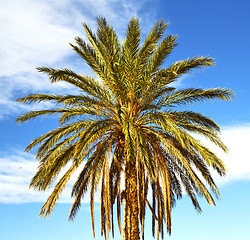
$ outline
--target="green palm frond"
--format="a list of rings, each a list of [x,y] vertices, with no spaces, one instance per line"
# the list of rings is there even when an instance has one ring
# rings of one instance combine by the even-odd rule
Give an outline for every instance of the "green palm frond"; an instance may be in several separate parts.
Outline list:
[[[182,124],[189,123],[198,124],[199,126],[203,126],[209,129],[219,132],[220,130],[219,126],[212,120],[209,118],[204,116],[203,114],[194,112],[192,111],[170,111],[167,113],[169,116],[169,117],[179,124],[180,123],[184,123]]]
[[[205,57],[199,56],[201,57],[195,57],[188,59],[180,61],[178,61],[172,64],[167,70],[179,76],[187,73],[191,70],[215,65],[214,59],[209,57]]]
[[[190,104],[194,102],[201,102],[207,100],[213,99],[226,100],[231,100],[233,95],[234,95],[232,91],[225,89],[216,88],[214,89],[209,89],[205,90],[201,89],[196,89],[191,88],[187,89],[179,90],[170,95],[165,97],[165,99],[158,103],[162,106],[170,106],[184,104]]]

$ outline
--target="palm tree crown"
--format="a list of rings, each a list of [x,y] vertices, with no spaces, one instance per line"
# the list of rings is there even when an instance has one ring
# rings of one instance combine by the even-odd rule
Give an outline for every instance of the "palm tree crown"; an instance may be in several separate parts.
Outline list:
[[[68,170],[57,182],[52,193],[42,208],[41,215],[49,216],[59,197],[73,173],[80,168],[80,173],[72,189],[73,204],[68,219],[74,219],[80,207],[82,198],[89,190],[93,232],[95,236],[94,223],[94,201],[95,191],[100,187],[101,232],[107,239],[111,230],[114,235],[113,207],[116,203],[118,225],[121,234],[121,209],[124,201],[124,214],[123,235],[124,239],[135,239],[144,238],[144,225],[146,206],[152,211],[152,231],[155,236],[155,221],[157,221],[157,239],[163,235],[163,227],[165,222],[167,231],[171,234],[171,209],[185,191],[191,199],[195,209],[202,211],[195,195],[203,195],[209,204],[216,204],[207,187],[208,185],[217,198],[219,193],[208,168],[213,167],[222,177],[226,170],[222,161],[212,152],[198,141],[192,133],[203,135],[223,150],[228,151],[218,136],[220,130],[215,122],[201,114],[191,111],[178,110],[177,106],[214,99],[230,100],[233,94],[230,90],[218,88],[205,90],[192,88],[178,90],[173,87],[172,83],[191,70],[214,65],[214,59],[206,57],[195,57],[174,63],[167,68],[163,67],[164,62],[176,45],[176,36],[170,35],[163,37],[167,24],[162,21],[158,21],[147,36],[144,43],[140,45],[141,34],[138,19],[132,18],[127,26],[126,40],[120,43],[114,29],[100,16],[97,20],[98,27],[95,34],[85,23],[83,25],[87,38],[86,42],[77,36],[75,45],[70,44],[96,74],[97,78],[78,74],[68,69],[56,69],[45,67],[38,67],[38,71],[48,74],[51,83],[64,81],[79,88],[79,95],[61,95],[35,94],[20,98],[17,102],[28,103],[51,101],[57,106],[53,109],[32,111],[18,117],[17,122],[22,123],[42,115],[59,114],[59,127],[32,141],[26,149],[27,152],[38,145],[36,156],[40,164],[37,172],[31,181],[30,187],[40,191],[45,191],[57,180],[57,176],[66,165],[70,164]]]

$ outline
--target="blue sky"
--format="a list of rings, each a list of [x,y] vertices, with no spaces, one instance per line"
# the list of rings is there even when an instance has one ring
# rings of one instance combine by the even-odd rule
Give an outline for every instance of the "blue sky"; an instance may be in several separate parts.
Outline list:
[[[235,90],[236,96],[232,102],[222,102],[218,101],[192,106],[193,110],[199,111],[215,120],[221,127],[221,137],[229,149],[229,154],[223,154],[211,144],[202,140],[225,161],[228,171],[227,177],[221,178],[214,176],[221,193],[221,200],[216,201],[217,207],[208,206],[201,198],[203,213],[198,215],[191,205],[191,201],[184,196],[173,211],[173,230],[171,238],[166,235],[166,239],[175,240],[190,239],[194,240],[223,239],[250,239],[249,227],[250,223],[250,166],[249,147],[250,129],[249,66],[250,42],[249,19],[250,4],[249,0],[222,0],[200,1],[196,0],[152,1],[84,0],[35,0],[0,0],[0,90],[0,129],[0,213],[1,239],[37,240],[46,239],[92,239],[92,234],[88,199],[84,199],[82,207],[74,223],[68,222],[67,217],[70,207],[70,183],[53,213],[49,219],[42,219],[37,216],[42,205],[49,193],[41,193],[28,190],[29,182],[37,167],[33,152],[28,154],[23,151],[31,140],[57,126],[55,119],[46,119],[38,120],[19,126],[13,120],[20,114],[30,110],[44,108],[50,105],[37,106],[39,105],[27,106],[15,103],[15,99],[30,93],[71,93],[76,90],[65,84],[50,85],[46,77],[36,72],[35,68],[39,66],[48,66],[62,68],[71,68],[79,73],[92,74],[87,66],[74,54],[68,43],[73,43],[75,36],[83,36],[81,23],[85,22],[95,29],[95,17],[102,14],[116,30],[122,40],[125,36],[126,26],[130,18],[136,15],[139,19],[144,37],[158,19],[164,19],[170,23],[167,33],[178,34],[178,45],[166,63],[166,67],[171,62],[195,56],[208,56],[216,58],[216,66],[202,71],[195,71],[180,80],[178,87],[195,87],[204,88],[223,87]],[[150,231],[150,213],[148,213],[146,240],[152,239]],[[96,209],[97,222],[96,220],[97,239],[103,239],[99,234],[98,203]],[[117,230],[115,239],[120,239]]]

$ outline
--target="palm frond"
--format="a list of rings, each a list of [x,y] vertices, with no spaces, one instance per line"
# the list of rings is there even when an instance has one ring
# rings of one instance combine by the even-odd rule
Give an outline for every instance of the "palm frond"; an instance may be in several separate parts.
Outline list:
[[[163,101],[159,103],[162,106],[170,106],[190,104],[194,102],[201,102],[207,100],[213,99],[226,100],[231,100],[233,95],[234,95],[233,92],[227,89],[216,88],[212,89],[202,90],[204,89],[198,89],[191,88],[187,89],[184,89],[174,92],[168,96],[167,95]]]

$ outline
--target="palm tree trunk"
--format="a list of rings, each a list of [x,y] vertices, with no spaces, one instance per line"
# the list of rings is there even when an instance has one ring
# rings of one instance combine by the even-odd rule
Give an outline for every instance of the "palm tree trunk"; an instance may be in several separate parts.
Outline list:
[[[136,168],[134,163],[130,161],[129,160],[126,164],[125,169],[125,196],[124,201],[125,199],[124,214],[124,219],[123,236],[123,240],[139,240],[140,238],[139,225],[139,220],[138,215],[139,217],[138,199],[136,182]]]

